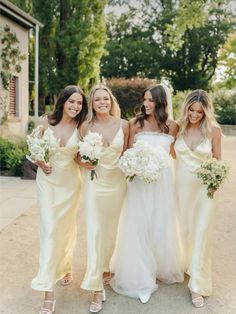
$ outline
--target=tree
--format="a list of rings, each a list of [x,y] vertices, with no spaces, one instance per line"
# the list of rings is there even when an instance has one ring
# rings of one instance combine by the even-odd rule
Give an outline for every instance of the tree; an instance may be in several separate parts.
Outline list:
[[[93,0],[95,1],[83,0],[79,1],[75,0],[55,0],[47,1],[33,0],[15,0],[15,2],[45,25],[40,31],[39,54],[40,61],[39,74],[39,94],[42,102],[47,95],[54,97],[65,85],[72,84],[80,84],[86,91],[94,83],[99,80],[99,76],[100,70],[99,66],[101,57],[104,52],[104,47],[106,40],[106,27],[104,19],[104,9],[108,0]]]
[[[152,33],[145,22],[140,25],[133,21],[137,13],[136,9],[130,9],[129,11],[117,19],[112,13],[108,18],[108,36],[109,40],[107,43],[106,47],[108,54],[103,56],[102,61],[102,75],[105,77],[121,77],[130,78],[136,76],[154,78],[156,78],[160,72],[159,61],[161,54],[160,49],[153,44]]]
[[[142,77],[155,78],[165,77],[170,80],[175,90],[181,90],[199,88],[209,88],[213,76],[217,65],[219,48],[224,44],[226,36],[232,27],[232,23],[230,19],[230,14],[222,1],[210,1],[206,2],[200,0],[192,1],[192,5],[188,0],[181,0],[178,7],[176,1],[170,0],[161,0],[159,1],[144,1],[143,5],[147,9],[139,8],[131,8],[121,16],[109,18],[108,29],[108,39],[106,47],[108,54],[102,58],[102,74],[106,77],[111,77],[115,75],[126,78],[138,75]],[[199,18],[194,18],[197,9]],[[137,65],[135,70],[133,64]]]
[[[174,45],[172,48],[168,32],[164,31],[163,42],[163,49],[166,50],[166,55],[171,57],[163,59],[162,73],[171,80],[175,90],[181,90],[201,88],[205,89],[209,89],[214,75],[218,60],[218,50],[223,45],[232,26],[231,17],[225,6],[225,2],[219,1],[210,1],[204,6],[202,6],[202,12],[203,20],[193,27],[193,22],[190,23],[191,27],[187,26],[185,31],[182,34],[182,44],[178,46]],[[186,19],[182,18],[183,22]],[[205,12],[207,9],[207,16]],[[201,16],[201,11],[199,13]]]
[[[107,39],[106,32],[106,26],[104,12],[105,7],[107,3],[107,0],[98,0],[94,1],[84,0],[80,2],[80,6],[78,9],[79,29],[81,30],[78,34],[78,41],[80,44],[80,48],[78,52],[77,63],[78,75],[80,84],[86,90],[96,83],[100,80],[100,61],[105,51],[104,48]]]
[[[222,48],[219,53],[219,64],[218,68],[220,73],[223,73],[221,75],[220,82],[216,85],[219,87],[225,87],[230,89],[236,87],[236,32],[234,32],[229,35],[227,40],[225,44]]]

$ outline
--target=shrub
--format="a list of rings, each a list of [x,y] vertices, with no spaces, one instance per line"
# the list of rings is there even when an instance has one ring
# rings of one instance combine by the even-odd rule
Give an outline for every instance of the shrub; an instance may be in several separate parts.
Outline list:
[[[30,133],[31,133],[34,128],[36,127],[36,123],[35,123],[34,119],[29,119],[27,128],[27,132]]]
[[[223,89],[216,91],[212,94],[212,97],[217,117],[217,121],[221,124],[236,125],[236,88],[235,88],[231,90]]]
[[[144,90],[149,87],[157,83],[155,80],[146,79],[138,78],[127,79],[121,78],[113,78],[106,81],[106,85],[111,89],[119,104],[122,112],[122,117],[128,119],[134,115],[134,111],[141,103],[141,97]]]
[[[0,154],[1,158],[0,165],[0,170],[2,171],[9,170],[12,175],[20,176],[21,174],[21,169],[24,157],[27,151],[27,146],[25,140],[18,144],[18,145],[6,139],[2,138],[0,138]]]
[[[182,106],[187,95],[190,91],[191,90],[186,90],[188,91],[182,91],[178,92],[174,95],[172,99],[173,107],[174,118],[177,119],[179,118],[181,111]]]

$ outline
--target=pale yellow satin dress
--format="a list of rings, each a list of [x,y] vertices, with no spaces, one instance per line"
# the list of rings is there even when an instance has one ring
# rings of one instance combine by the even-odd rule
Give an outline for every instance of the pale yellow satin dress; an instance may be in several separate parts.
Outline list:
[[[75,155],[78,150],[78,131],[76,127],[65,147],[61,147],[50,153],[50,162],[52,166],[52,173],[46,176],[40,167],[38,168],[36,181],[37,183],[37,198],[39,210],[40,226],[40,245],[39,268],[37,276],[32,280],[31,287],[36,290],[45,291],[52,291],[54,284],[68,273],[72,272],[72,259],[73,251],[76,241],[76,220],[81,184],[81,176],[79,166],[74,160]],[[49,136],[54,136],[52,129]]]
[[[118,167],[118,161],[122,152],[124,143],[124,134],[121,126],[109,147],[104,147],[102,155],[96,168],[97,177],[91,182],[90,175],[90,171],[86,171],[84,186],[84,205],[86,213],[87,235],[87,268],[85,276],[82,283],[81,288],[88,290],[103,290],[103,271],[109,272],[109,263],[114,249],[117,232],[118,223],[121,209],[123,202],[127,186],[124,174]]]
[[[206,187],[196,175],[195,170],[199,168],[201,163],[212,157],[212,147],[211,140],[206,138],[193,151],[189,148],[182,137],[180,137],[176,140],[175,149],[177,155],[176,160],[176,185],[177,191],[181,214],[180,220],[182,229],[184,233],[186,257],[186,272],[190,277],[188,286],[190,290],[204,296],[208,296],[212,294],[211,261],[211,233],[213,218],[215,212],[214,201],[207,196],[207,191]]]

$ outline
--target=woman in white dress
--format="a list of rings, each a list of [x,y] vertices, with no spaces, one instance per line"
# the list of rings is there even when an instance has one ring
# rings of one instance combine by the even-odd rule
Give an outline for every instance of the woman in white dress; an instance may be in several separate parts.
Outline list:
[[[170,156],[171,147],[178,129],[177,124],[168,118],[167,107],[170,100],[170,95],[167,86],[159,84],[144,91],[143,96],[143,104],[141,108],[141,113],[131,120],[130,125],[130,132],[129,147],[133,147],[133,142],[141,140],[145,141],[151,145],[156,147],[160,147],[166,157],[169,161],[169,167],[162,169],[161,176],[157,182],[149,183],[145,183],[136,177],[128,185],[126,203],[122,211],[119,225],[116,249],[111,261],[111,269],[114,275],[110,283],[111,287],[117,292],[130,297],[139,298],[142,303],[147,303],[151,295],[158,287],[156,279],[168,283],[183,282],[183,266],[181,243],[177,220],[177,214],[176,200],[172,175]]]
[[[180,129],[174,146],[176,153],[176,185],[180,208],[181,218],[181,227],[184,233],[186,258],[186,266],[185,271],[190,277],[188,286],[191,292],[192,302],[195,307],[201,307],[205,304],[203,296],[209,296],[212,292],[211,265],[211,252],[210,248],[211,228],[215,211],[214,200],[208,197],[206,188],[196,174],[195,170],[199,168],[201,163],[213,157],[217,159],[221,159],[221,130],[214,117],[213,107],[209,98],[206,92],[202,90],[195,90],[188,95],[185,101],[182,114],[179,121]]]

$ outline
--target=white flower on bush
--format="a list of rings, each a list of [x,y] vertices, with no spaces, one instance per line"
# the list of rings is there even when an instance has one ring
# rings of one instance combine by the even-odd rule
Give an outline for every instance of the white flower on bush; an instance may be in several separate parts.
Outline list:
[[[144,141],[139,140],[135,143],[133,147],[125,151],[125,152],[119,161],[119,166],[126,176],[128,180],[132,181],[135,176],[137,176],[145,182],[148,183],[155,181],[159,179],[161,173],[161,169],[162,169],[168,166],[168,155],[165,150],[161,147],[154,147]]]

